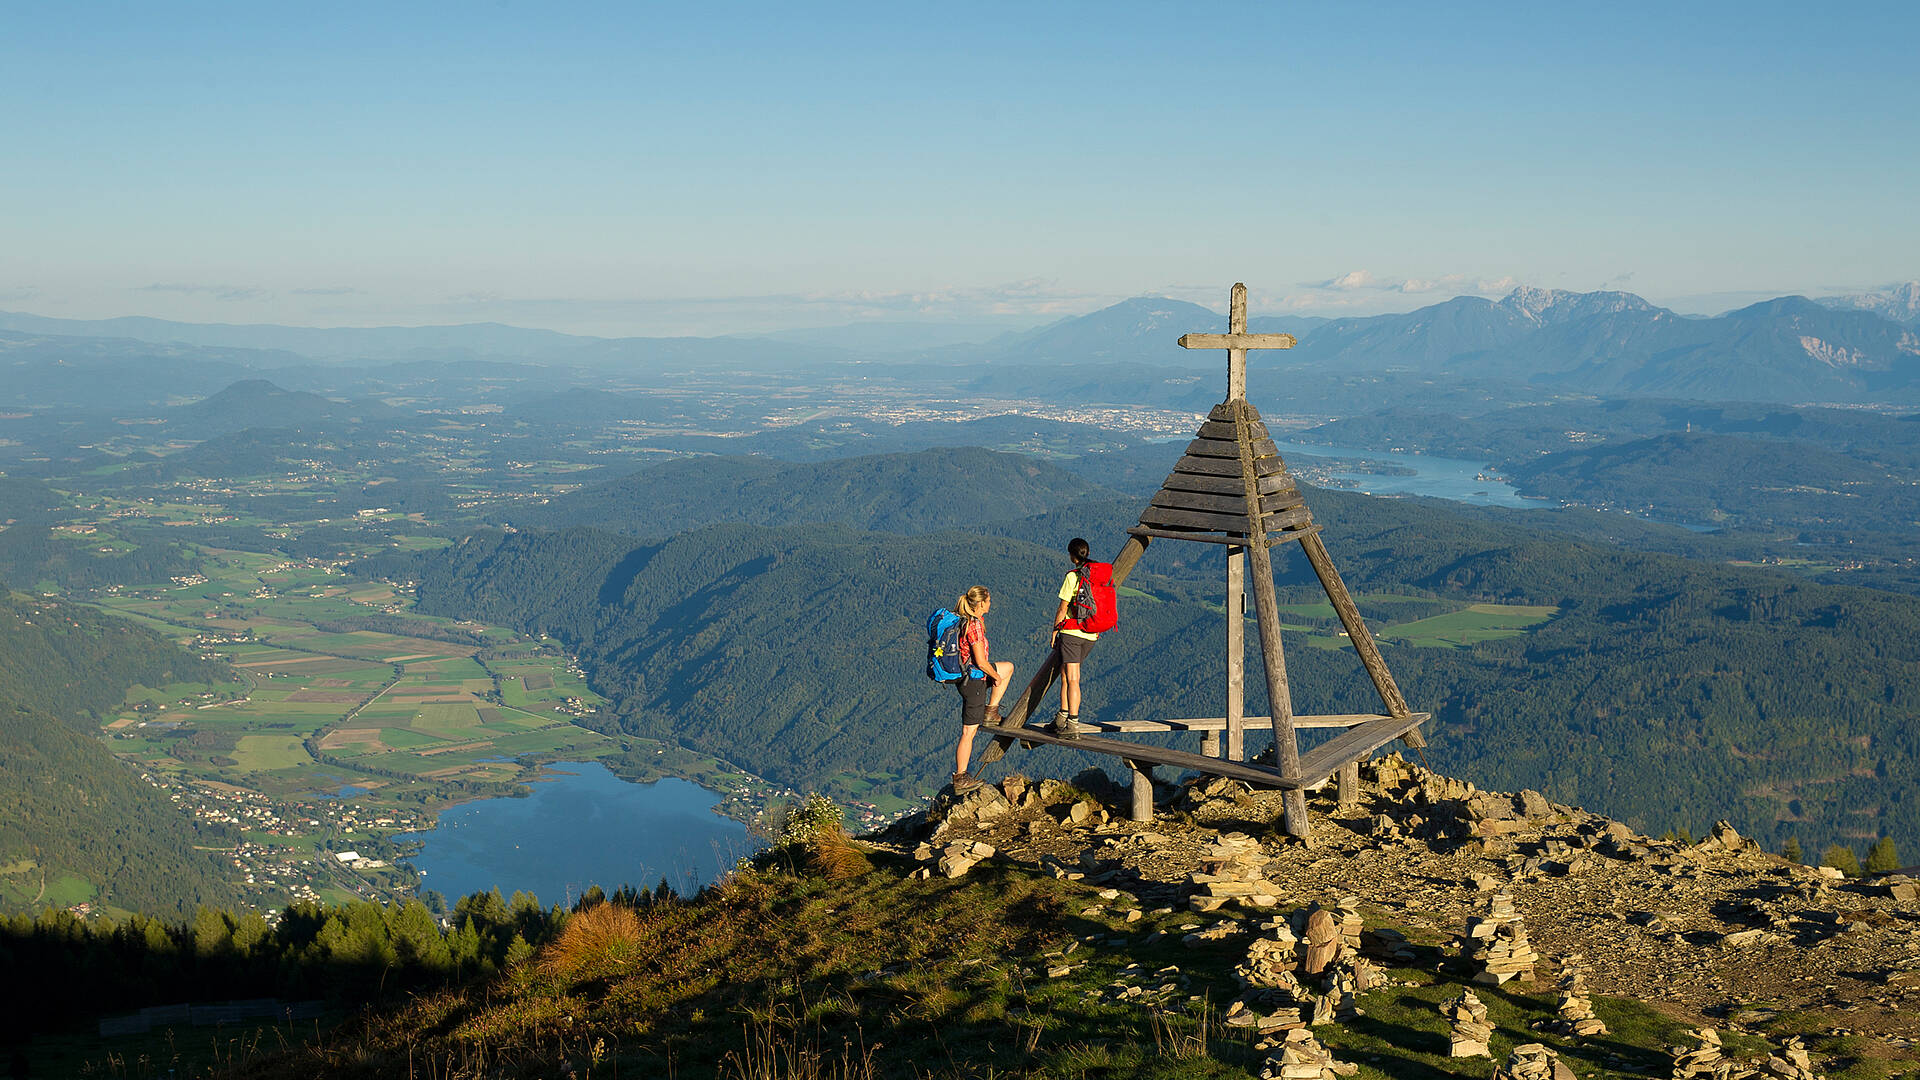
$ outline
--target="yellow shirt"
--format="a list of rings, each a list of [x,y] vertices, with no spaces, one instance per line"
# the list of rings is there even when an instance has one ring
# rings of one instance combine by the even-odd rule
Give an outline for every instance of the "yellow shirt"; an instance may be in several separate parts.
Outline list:
[[[1059,600],[1070,602],[1077,593],[1079,576],[1076,571],[1068,571],[1057,596]],[[1083,631],[1076,629],[1060,629],[1060,634],[1094,641],[1098,641],[1098,634]]]

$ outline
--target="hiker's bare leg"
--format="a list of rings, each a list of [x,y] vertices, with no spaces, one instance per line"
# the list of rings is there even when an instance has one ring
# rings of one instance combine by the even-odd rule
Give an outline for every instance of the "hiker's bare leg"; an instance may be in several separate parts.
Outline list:
[[[1062,663],[1062,681],[1061,700],[1062,706],[1069,716],[1079,716],[1081,698],[1080,685],[1081,663]]]
[[[974,739],[979,729],[979,724],[963,725],[962,734],[958,743],[956,754],[956,774],[965,773],[970,761]]]
[[[991,714],[998,706],[1009,686],[1014,669],[1012,663],[1008,661],[1000,661],[993,664],[998,677],[993,685],[988,705],[988,710]]]

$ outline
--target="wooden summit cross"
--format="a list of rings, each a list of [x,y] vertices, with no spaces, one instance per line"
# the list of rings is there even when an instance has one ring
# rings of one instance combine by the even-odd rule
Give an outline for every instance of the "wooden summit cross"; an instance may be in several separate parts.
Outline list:
[[[1285,790],[1283,828],[1294,837],[1308,836],[1305,790],[1339,772],[1342,804],[1357,797],[1357,762],[1397,738],[1424,747],[1418,728],[1431,714],[1410,711],[1330,557],[1293,480],[1258,413],[1246,399],[1246,357],[1248,350],[1292,348],[1293,335],[1247,333],[1245,285],[1232,288],[1228,334],[1183,334],[1178,343],[1184,348],[1226,349],[1228,353],[1227,398],[1213,410],[1139,520],[1113,564],[1113,582],[1122,583],[1155,537],[1225,545],[1228,643],[1225,717],[1085,723],[1084,728],[1103,733],[1202,731],[1202,753],[1196,754],[1091,735],[1069,740],[1026,724],[1058,673],[1058,652],[1053,652],[1007,712],[1006,726],[989,726],[996,740],[982,755],[982,762],[996,761],[1015,740],[1027,746],[1047,743],[1123,757],[1134,773],[1132,817],[1146,821],[1152,814],[1151,770],[1156,764],[1189,769]],[[1269,548],[1298,541],[1384,705],[1384,713],[1295,716],[1289,690]],[[1261,658],[1271,709],[1270,717],[1244,716],[1244,581],[1250,560]],[[1244,727],[1248,721],[1269,723],[1275,740],[1272,767],[1245,763]],[[1347,729],[1302,757],[1297,732],[1302,727]]]

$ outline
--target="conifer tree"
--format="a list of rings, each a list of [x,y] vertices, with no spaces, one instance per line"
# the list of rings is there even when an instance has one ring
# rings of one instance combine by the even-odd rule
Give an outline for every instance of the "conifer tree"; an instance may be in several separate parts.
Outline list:
[[[1796,864],[1803,862],[1803,852],[1797,837],[1790,837],[1783,846],[1780,852],[1781,858]]]
[[[1869,850],[1864,869],[1870,873],[1887,873],[1900,869],[1900,863],[1893,839],[1889,836],[1880,838]]]
[[[1861,870],[1857,856],[1851,848],[1838,844],[1828,847],[1823,854],[1820,865],[1838,869],[1851,878],[1860,876]]]

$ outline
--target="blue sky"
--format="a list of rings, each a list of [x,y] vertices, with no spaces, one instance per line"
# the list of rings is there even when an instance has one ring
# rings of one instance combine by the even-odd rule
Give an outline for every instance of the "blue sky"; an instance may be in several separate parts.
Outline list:
[[[599,334],[722,333],[883,319],[1031,324],[1149,292],[1220,305],[1231,281],[1249,282],[1256,311],[1335,314],[1407,309],[1460,293],[1501,294],[1514,283],[1576,289],[1623,288],[1690,311],[1717,311],[1764,295],[1861,291],[1920,276],[1920,7],[1873,4],[1830,13],[1774,4],[1610,5],[535,5],[510,2],[451,5],[9,5],[0,21],[0,309],[85,319],[133,313],[194,321],[356,325],[499,321]]]

